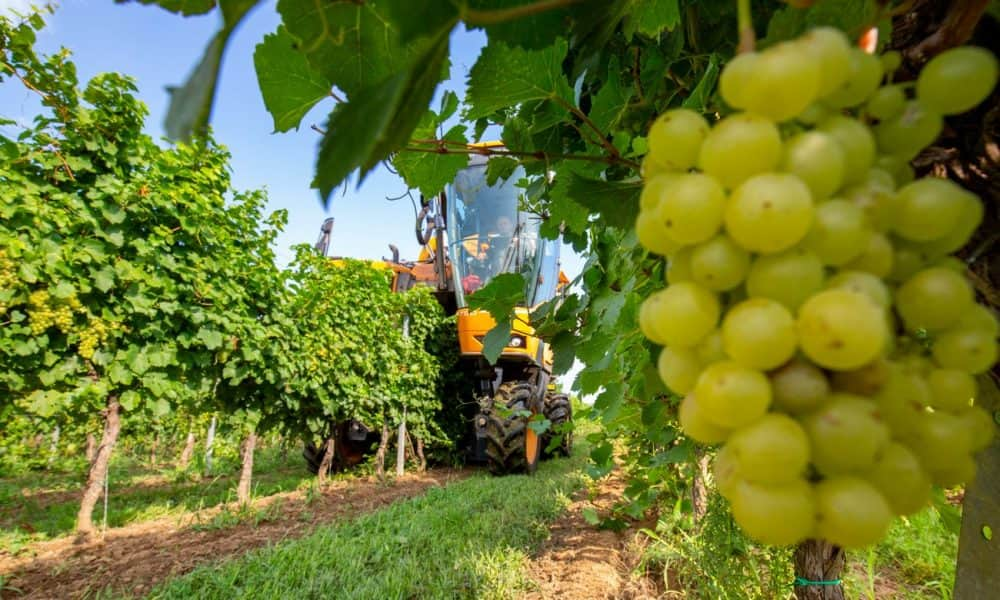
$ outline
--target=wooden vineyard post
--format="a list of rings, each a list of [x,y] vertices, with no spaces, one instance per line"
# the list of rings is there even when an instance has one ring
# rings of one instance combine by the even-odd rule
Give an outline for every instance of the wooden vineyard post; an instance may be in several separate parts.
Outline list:
[[[795,580],[795,592],[797,600],[844,600],[844,590],[840,580],[845,564],[845,553],[842,549],[826,541],[813,539],[803,542],[796,548],[794,558],[796,579]]]
[[[976,456],[976,478],[967,484],[963,501],[954,595],[954,600],[976,600],[995,597],[1000,591],[1000,537],[996,537],[1000,532],[1000,441],[995,430],[992,444]],[[980,407],[994,415],[1000,410],[1000,391],[991,377],[987,374],[978,378],[979,394],[977,401]]]

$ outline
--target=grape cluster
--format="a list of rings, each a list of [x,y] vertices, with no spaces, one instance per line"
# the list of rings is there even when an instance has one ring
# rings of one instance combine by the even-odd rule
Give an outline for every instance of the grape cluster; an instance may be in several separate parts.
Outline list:
[[[117,323],[107,323],[98,319],[91,319],[86,327],[79,332],[79,341],[77,351],[82,358],[89,360],[93,358],[96,351],[99,346],[106,341],[112,331],[119,328]]]
[[[950,50],[929,61],[914,85],[892,83],[891,74],[901,62],[897,53],[877,57],[854,48],[837,29],[818,28],[793,41],[735,57],[720,75],[720,92],[726,103],[739,111],[710,126],[700,114],[684,109],[667,111],[651,126],[636,233],[647,250],[666,256],[668,287],[651,295],[642,305],[638,321],[645,336],[663,347],[657,363],[662,380],[682,398],[678,419],[686,435],[705,444],[723,444],[712,468],[720,491],[730,502],[734,518],[750,537],[767,544],[790,545],[815,536],[848,548],[873,544],[884,535],[894,515],[915,513],[928,503],[932,485],[950,486],[970,480],[976,474],[973,454],[988,445],[995,428],[992,417],[974,404],[977,376],[997,362],[997,319],[987,308],[977,305],[962,262],[949,256],[967,242],[984,217],[979,198],[946,179],[915,178],[908,162],[939,135],[943,116],[967,111],[987,97],[997,81],[997,61],[989,52],[972,46]]]
[[[29,306],[28,312],[30,329],[33,335],[40,335],[54,326],[63,332],[69,334],[74,324],[74,311],[81,310],[81,305],[75,294],[65,299],[56,299],[50,296],[47,290],[37,290],[29,294],[28,302]]]

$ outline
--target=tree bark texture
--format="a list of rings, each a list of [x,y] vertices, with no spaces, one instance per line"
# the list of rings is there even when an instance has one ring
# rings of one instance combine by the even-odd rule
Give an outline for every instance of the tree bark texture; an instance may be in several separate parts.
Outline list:
[[[88,465],[92,464],[96,455],[97,444],[96,439],[93,433],[88,432],[86,438],[86,446],[85,455]]]
[[[967,484],[963,501],[963,512],[959,543],[954,600],[976,600],[995,597],[1000,591],[1000,439],[995,430],[992,444],[976,456],[976,478]],[[979,377],[979,406],[993,413],[1000,409],[1000,391],[989,374]],[[983,531],[987,526],[992,534],[989,540]]]
[[[704,517],[707,512],[708,506],[708,493],[706,485],[709,473],[709,458],[702,449],[696,450],[696,461],[694,465],[694,475],[692,479],[691,495],[692,497],[692,508],[695,520],[699,521]]]
[[[842,549],[825,541],[817,540],[807,540],[796,548],[794,557],[796,577],[811,582],[832,582],[840,579],[845,565],[845,555]],[[844,590],[842,584],[830,585],[826,584],[798,585],[798,579],[795,588],[795,592],[797,600],[844,600]]]
[[[425,471],[427,466],[427,462],[424,451],[424,444],[422,438],[417,437],[416,440],[416,454],[418,458],[419,464],[419,469],[421,472]]]
[[[257,440],[256,432],[250,432],[244,441],[242,449],[242,467],[237,489],[237,500],[240,505],[245,505],[249,503],[250,499],[254,456],[254,452]]]
[[[159,448],[160,442],[160,435],[158,432],[154,437],[150,449],[150,465],[155,468],[157,465],[157,453]]]
[[[179,458],[178,467],[182,470],[186,469],[190,463],[191,459],[192,459],[195,447],[195,435],[193,430],[188,432],[184,447]]]
[[[325,484],[327,480],[329,471],[333,464],[336,446],[336,442],[334,437],[330,437],[325,442],[325,450],[317,475],[318,481],[320,485]]]
[[[60,426],[56,425],[53,430],[51,436],[51,440],[49,450],[48,465],[50,466],[54,463],[57,456],[60,437]]]
[[[383,419],[379,445],[376,455],[375,464],[376,462],[376,474],[380,480],[385,478],[385,460],[389,436],[389,429],[386,421]]]
[[[95,458],[90,467],[86,486],[84,490],[77,519],[77,532],[85,537],[93,533],[94,527],[92,517],[94,508],[101,494],[107,476],[110,457],[120,431],[120,406],[117,396],[109,396],[104,414],[104,428],[101,442],[96,452]]]

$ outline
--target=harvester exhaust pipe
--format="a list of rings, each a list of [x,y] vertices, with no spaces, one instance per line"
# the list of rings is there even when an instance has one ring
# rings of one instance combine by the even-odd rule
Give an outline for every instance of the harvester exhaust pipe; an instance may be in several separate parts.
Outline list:
[[[333,217],[329,217],[322,222],[320,235],[314,247],[319,254],[323,256],[327,256],[328,252],[333,228],[335,220]]]

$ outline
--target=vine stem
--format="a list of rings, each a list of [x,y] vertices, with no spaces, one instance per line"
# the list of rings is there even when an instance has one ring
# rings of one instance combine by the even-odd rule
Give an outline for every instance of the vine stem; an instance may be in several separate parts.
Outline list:
[[[626,166],[635,170],[640,170],[640,165],[633,161],[617,156],[600,156],[590,155],[549,153],[542,151],[520,151],[504,149],[469,147],[460,147],[455,143],[450,143],[446,140],[411,140],[415,143],[431,144],[435,147],[420,147],[408,146],[402,149],[403,151],[442,154],[471,154],[490,156],[508,156],[533,159],[548,162],[554,159],[565,160],[576,160]]]
[[[582,0],[540,0],[536,2],[504,9],[486,10],[467,9],[464,15],[464,20],[468,25],[479,26],[485,26],[498,24],[556,9],[566,7],[577,3]]]
[[[751,15],[750,0],[737,0],[738,19],[739,41],[737,51],[740,54],[751,52],[755,50],[755,35]]]
[[[585,124],[589,128],[596,133],[600,145],[613,157],[620,158],[618,150],[608,141],[603,131],[584,113],[577,107],[560,97],[556,96],[554,101],[568,110]]]

